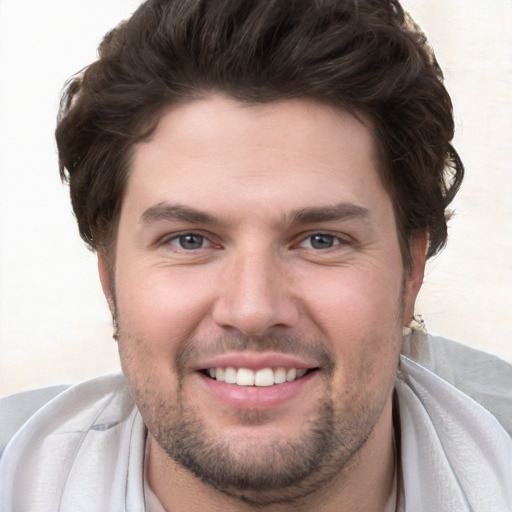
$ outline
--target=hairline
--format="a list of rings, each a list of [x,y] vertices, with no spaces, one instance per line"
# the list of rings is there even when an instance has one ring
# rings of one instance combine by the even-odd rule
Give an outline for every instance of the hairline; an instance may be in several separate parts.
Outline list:
[[[373,144],[375,165],[378,177],[392,204],[396,232],[404,269],[410,272],[411,266],[410,242],[417,232],[412,232],[406,241],[406,234],[401,228],[398,209],[398,205],[393,188],[393,181],[387,177],[392,172],[391,163],[387,161],[383,143],[377,133],[376,122],[372,115],[352,105],[326,97],[304,95],[288,96],[284,94],[275,94],[274,98],[258,100],[246,97],[241,93],[213,88],[209,89],[205,88],[186,93],[162,105],[148,122],[144,138],[131,144],[126,153],[126,162],[123,168],[123,190],[112,216],[105,234],[106,240],[99,240],[96,249],[104,252],[110,279],[114,282],[117,239],[120,219],[125,198],[127,185],[131,175],[136,150],[138,146],[151,141],[163,118],[167,113],[176,107],[208,99],[217,94],[221,94],[240,103],[241,106],[249,107],[264,104],[270,104],[293,99],[313,101],[347,113],[352,116],[369,131]]]

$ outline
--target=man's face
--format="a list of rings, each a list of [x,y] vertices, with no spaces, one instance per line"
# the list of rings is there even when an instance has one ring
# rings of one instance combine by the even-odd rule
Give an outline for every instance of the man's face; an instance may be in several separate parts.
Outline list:
[[[136,147],[119,222],[116,252],[115,286],[120,355],[125,376],[152,438],[158,442],[157,455],[180,467],[184,466],[217,489],[255,501],[268,502],[310,492],[315,486],[334,477],[390,419],[391,399],[404,323],[408,323],[422,276],[424,254],[413,248],[413,272],[404,273],[391,201],[379,178],[374,145],[368,128],[354,117],[333,107],[305,99],[249,106],[219,95],[174,107],[165,113],[152,139]],[[108,290],[108,277],[100,260],[104,288]]]

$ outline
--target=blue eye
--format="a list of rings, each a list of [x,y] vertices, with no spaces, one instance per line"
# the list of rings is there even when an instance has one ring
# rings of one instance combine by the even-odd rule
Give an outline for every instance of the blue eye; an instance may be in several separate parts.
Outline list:
[[[332,247],[337,244],[337,240],[334,236],[325,234],[317,234],[310,237],[310,241],[311,245],[314,249],[327,249]]]
[[[204,236],[192,233],[182,235],[178,236],[170,242],[174,245],[179,245],[180,248],[186,250],[193,250],[202,248],[204,246],[205,240]]]
[[[339,240],[336,236],[323,233],[318,233],[307,237],[300,245],[305,248],[321,250],[329,249],[340,244]]]

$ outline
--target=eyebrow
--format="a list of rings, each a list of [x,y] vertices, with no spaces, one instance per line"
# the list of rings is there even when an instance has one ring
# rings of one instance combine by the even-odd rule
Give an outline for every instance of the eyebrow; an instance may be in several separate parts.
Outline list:
[[[214,224],[220,224],[219,220],[206,212],[182,205],[165,203],[160,203],[146,209],[141,216],[139,222],[143,224],[149,224],[154,222],[165,221],[171,222],[174,221],[181,221],[193,223]]]
[[[369,209],[350,203],[340,203],[334,206],[318,207],[309,207],[298,209],[293,211],[290,217],[290,224],[309,224],[322,222],[346,220],[361,220],[365,221],[370,219],[371,213]]]
[[[350,203],[340,203],[334,206],[316,207],[306,207],[293,210],[289,216],[288,224],[293,225],[310,224],[324,222],[346,220],[360,220],[367,221],[371,216],[371,212],[366,208]],[[165,221],[169,222],[178,221],[193,223],[216,225],[224,224],[219,219],[208,213],[191,207],[177,204],[170,204],[163,202],[150,207],[143,212],[140,218],[139,222],[143,224],[149,224],[154,222]]]

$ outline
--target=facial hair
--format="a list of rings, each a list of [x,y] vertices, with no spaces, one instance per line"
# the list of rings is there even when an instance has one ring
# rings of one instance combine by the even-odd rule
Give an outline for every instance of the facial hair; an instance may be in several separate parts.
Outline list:
[[[169,457],[207,484],[226,494],[252,504],[260,506],[302,499],[327,484],[349,467],[355,456],[369,437],[385,406],[387,395],[367,396],[368,390],[353,383],[350,389],[336,390],[332,378],[336,369],[335,358],[319,340],[305,340],[299,337],[271,335],[259,338],[249,338],[240,334],[203,343],[192,341],[183,345],[177,353],[174,368],[179,381],[174,397],[156,392],[158,385],[149,375],[144,386],[133,385],[129,364],[122,365],[129,385],[150,433]],[[309,418],[305,423],[299,436],[285,440],[277,436],[264,443],[259,436],[228,439],[220,433],[211,431],[198,411],[188,403],[183,377],[190,361],[194,361],[199,356],[246,350],[263,352],[269,350],[281,353],[290,353],[320,362],[320,375],[325,381],[326,391],[314,410],[307,411]],[[240,424],[256,427],[269,421],[266,411],[244,411],[238,417]],[[348,391],[352,398],[340,405],[340,396]],[[124,332],[120,330],[120,351],[123,358]],[[140,345],[132,339],[127,345]],[[362,373],[373,369],[361,368]]]

